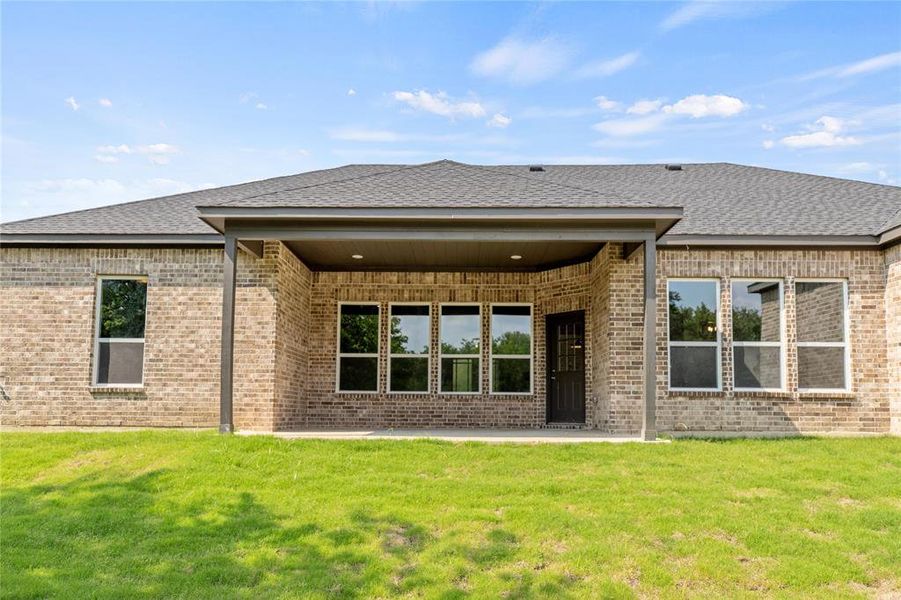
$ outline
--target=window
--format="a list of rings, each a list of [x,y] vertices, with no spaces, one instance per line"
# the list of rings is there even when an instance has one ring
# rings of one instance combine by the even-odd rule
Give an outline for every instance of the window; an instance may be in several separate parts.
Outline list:
[[[430,305],[390,305],[390,331],[389,392],[429,392],[430,312]]]
[[[680,390],[720,390],[720,338],[718,312],[719,284],[718,280],[668,280],[669,360],[670,388]]]
[[[847,285],[845,281],[807,281],[797,280],[795,288],[797,335],[798,385],[800,390],[847,390],[849,386],[849,362],[847,336]]]
[[[143,384],[143,370],[147,277],[101,277],[98,281],[97,295],[95,356],[93,377],[95,385],[124,386],[139,386]]]
[[[740,390],[783,389],[783,351],[782,282],[777,280],[732,280],[732,320],[733,342],[734,388]]]
[[[531,393],[532,383],[532,311],[529,305],[493,305],[491,309],[491,392],[496,393]]]
[[[379,326],[380,310],[378,304],[339,304],[338,391],[371,392],[378,392],[378,363],[380,330]]]
[[[440,333],[440,391],[447,393],[479,393],[481,389],[480,367],[481,355],[481,311],[479,305],[441,305],[439,325]]]
[[[481,368],[482,358],[482,310],[478,304],[441,304],[441,318],[437,325],[440,331],[441,355],[439,365],[441,372],[441,392],[467,394],[478,394],[482,388]]]

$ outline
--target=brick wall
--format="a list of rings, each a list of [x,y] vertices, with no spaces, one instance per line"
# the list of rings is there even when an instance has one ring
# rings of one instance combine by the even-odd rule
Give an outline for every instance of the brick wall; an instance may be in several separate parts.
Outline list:
[[[276,367],[273,428],[277,430],[290,430],[300,428],[305,421],[305,411],[308,388],[308,364],[311,346],[316,343],[310,336],[311,295],[313,275],[305,265],[282,244],[267,244],[267,248],[278,252],[278,258],[275,363]]]
[[[752,251],[664,249],[660,252],[658,266],[658,348],[658,430],[663,431],[836,432],[887,432],[889,428],[889,372],[886,340],[885,263],[881,251],[756,250]],[[716,277],[721,281],[720,309],[723,326],[722,377],[723,389],[719,392],[668,392],[667,385],[666,281],[667,277]],[[785,295],[787,387],[785,392],[736,392],[733,388],[730,288],[732,277],[784,278]],[[847,278],[849,292],[851,363],[851,391],[847,393],[799,392],[797,372],[795,278]]]
[[[0,416],[4,424],[35,425],[129,425],[192,426],[211,425],[218,422],[222,249],[87,249],[3,248],[0,263],[0,383],[7,394],[0,402]],[[148,275],[144,373],[145,383],[143,390],[91,388],[96,284],[98,274]]]
[[[591,279],[592,301],[596,307],[589,325],[595,340],[594,372],[597,373],[591,395],[597,407],[590,423],[600,429],[620,434],[637,434],[641,431],[644,401],[643,338],[643,252],[639,251],[624,259],[623,244],[608,243],[591,262]]]
[[[886,274],[886,288],[885,301],[889,378],[888,392],[890,399],[891,421],[891,432],[897,435],[901,435],[901,244],[897,244],[885,250],[884,255]]]
[[[0,382],[6,394],[0,399],[0,418],[4,424],[33,425],[188,426],[214,426],[219,421],[222,249],[93,249],[3,248],[0,264]],[[269,243],[262,260],[240,253],[236,297],[235,386],[235,423],[242,429],[267,429],[293,426],[300,420],[308,338],[300,334],[308,314],[310,272],[279,243]],[[91,387],[97,275],[148,275],[145,339],[144,384],[141,389]]]
[[[310,372],[317,375],[309,378],[305,424],[315,427],[539,427],[545,423],[545,316],[552,313],[579,310],[589,311],[588,263],[540,273],[418,273],[317,272],[313,276],[310,337],[316,341],[310,352]],[[387,352],[381,352],[379,393],[352,393],[336,392],[337,307],[339,302],[378,302],[381,307],[381,348],[388,348],[388,302],[423,302],[431,305],[432,339],[437,339],[439,304],[443,302],[479,303],[482,307],[481,394],[441,394],[438,390],[438,345],[433,343],[431,350],[430,392],[426,394],[387,393]],[[489,321],[490,303],[533,303],[533,393],[526,395],[489,394],[488,366],[490,342]],[[590,356],[592,346],[586,341],[586,356]],[[590,386],[590,367],[586,374],[586,385]]]
[[[642,253],[624,260],[622,244],[609,244],[590,262],[541,273],[312,273],[280,243],[267,243],[262,260],[240,254],[236,311],[235,418],[238,428],[263,430],[342,426],[537,427],[545,422],[545,315],[576,310],[586,310],[586,413],[589,426],[617,433],[638,433],[642,414]],[[901,254],[897,246],[886,251],[791,251],[661,250],[658,268],[658,427],[660,431],[886,431],[901,428]],[[6,424],[208,426],[218,423],[222,249],[77,249],[3,248],[0,252],[0,379],[5,395],[0,400],[0,419]],[[375,395],[335,393],[336,310],[339,301],[379,301],[382,305],[382,345],[387,348],[387,303],[395,300],[431,303],[433,340],[437,334],[439,302],[476,302],[483,305],[482,395],[439,395],[437,347],[433,348],[430,394],[386,394],[387,357],[381,356],[381,392]],[[666,352],[666,277],[717,277],[721,280],[722,355],[723,391],[669,394]],[[848,278],[851,322],[852,388],[849,394],[800,393],[797,389],[795,277],[837,277]],[[779,393],[734,392],[730,334],[730,283],[732,277],[782,277],[785,283],[787,391]],[[100,274],[141,274],[149,277],[145,359],[145,384],[143,390],[91,389],[96,275]],[[534,302],[534,391],[524,396],[487,394],[488,314],[490,302]]]

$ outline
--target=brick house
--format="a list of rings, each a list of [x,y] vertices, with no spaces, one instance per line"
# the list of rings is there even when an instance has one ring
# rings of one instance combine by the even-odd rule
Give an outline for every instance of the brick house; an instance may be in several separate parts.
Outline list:
[[[715,433],[901,432],[901,188],[728,164],[589,166],[479,166],[441,161],[419,165],[356,165],[5,224],[0,231],[0,417],[5,425],[212,426],[261,430],[392,427],[526,428],[576,426],[652,438],[659,432]]]

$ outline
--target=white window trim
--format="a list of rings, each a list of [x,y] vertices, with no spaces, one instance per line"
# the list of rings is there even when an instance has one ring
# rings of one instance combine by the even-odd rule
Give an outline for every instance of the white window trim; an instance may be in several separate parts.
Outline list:
[[[483,312],[481,303],[469,302],[446,302],[438,304],[438,338],[437,342],[438,356],[438,372],[437,393],[443,395],[467,396],[482,395],[483,341]],[[479,354],[446,354],[442,352],[442,339],[441,326],[442,306],[469,306],[476,307],[478,311]],[[443,391],[442,386],[443,378],[442,374],[443,362],[443,358],[474,358],[478,359],[478,388],[474,391]]]
[[[147,275],[139,275],[130,274],[126,275],[98,275],[95,287],[94,351],[91,382],[93,387],[102,388],[143,388],[145,376],[146,350],[146,327],[148,304],[145,294],[145,337],[139,338],[100,338],[102,299],[102,282],[110,280],[131,280],[144,282],[149,293],[148,279]],[[128,342],[135,343],[139,342],[143,345],[142,352],[141,383],[98,383],[100,348],[101,342]]]
[[[836,393],[848,393],[852,391],[851,368],[850,315],[848,280],[841,278],[795,278],[795,286],[799,283],[841,283],[843,292],[843,330],[844,338],[843,342],[802,342],[796,337],[795,344],[797,348],[804,347],[844,347],[844,376],[845,386],[841,388],[800,388],[800,373],[799,362],[796,366],[798,373],[798,392],[823,394]],[[795,302],[795,313],[797,316],[797,291],[795,290],[794,298]]]
[[[730,285],[730,309],[734,311],[734,301],[731,283],[771,282],[778,283],[779,289],[780,341],[776,342],[754,341],[736,341],[734,335],[734,324],[733,322],[732,341],[733,390],[739,392],[781,392],[785,391],[787,379],[786,360],[786,343],[784,292],[784,283],[782,279],[776,278],[742,278],[732,278]],[[780,347],[780,384],[779,388],[755,387],[739,387],[735,385],[735,346],[744,347]]]
[[[489,355],[488,364],[488,375],[489,391],[490,395],[509,396],[528,396],[534,394],[534,362],[535,314],[533,303],[501,302],[489,304],[488,344]],[[492,331],[493,309],[496,306],[527,306],[530,310],[530,347],[528,355],[516,355],[494,354],[493,349],[493,335]],[[514,359],[523,360],[528,358],[530,367],[529,372],[529,390],[526,392],[495,392],[493,386],[493,362],[495,358],[500,359]]]
[[[667,362],[667,390],[678,392],[722,392],[722,342],[721,293],[721,282],[719,278],[680,278],[667,278],[666,295],[666,306]],[[671,282],[714,282],[716,290],[715,294],[716,302],[715,312],[716,322],[716,341],[670,341],[669,305],[668,300]],[[672,387],[670,383],[672,379],[671,353],[670,348],[674,346],[681,347],[716,347],[716,370],[717,386],[708,388],[704,387]]]
[[[432,306],[430,302],[393,302],[388,304],[388,317],[389,321],[388,332],[388,356],[387,393],[394,395],[428,395],[431,391],[431,365],[432,343]],[[428,310],[428,337],[429,343],[427,352],[420,354],[409,354],[405,353],[397,354],[392,352],[390,320],[392,316],[392,308],[396,306],[425,306]],[[394,358],[426,358],[427,362],[427,385],[425,390],[415,391],[393,391],[391,384],[392,362]]]
[[[379,394],[380,383],[381,379],[381,352],[382,308],[380,302],[366,302],[344,301],[338,303],[338,307],[336,323],[336,366],[335,389],[336,393],[357,395],[364,394],[370,395]],[[343,306],[375,306],[377,310],[378,329],[377,334],[377,349],[375,353],[344,353],[340,352],[341,344],[341,320]],[[341,359],[346,357],[351,358],[355,357],[362,358],[375,358],[377,367],[376,376],[376,390],[344,390],[340,389],[340,375]]]

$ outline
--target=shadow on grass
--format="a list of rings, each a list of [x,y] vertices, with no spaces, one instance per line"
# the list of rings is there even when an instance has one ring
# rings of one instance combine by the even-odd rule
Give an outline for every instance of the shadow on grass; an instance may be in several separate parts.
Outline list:
[[[313,521],[298,523],[296,516],[275,514],[248,492],[221,487],[194,493],[189,484],[162,469],[118,480],[108,473],[91,474],[61,483],[3,489],[0,514],[3,524],[0,566],[4,597],[31,598],[60,597],[164,597],[305,596],[355,598],[430,591],[447,598],[468,596],[465,575],[498,568],[500,580],[512,580],[512,597],[565,593],[566,583],[537,582],[530,567],[516,569],[512,562],[519,542],[514,535],[497,527],[487,532],[482,543],[436,546],[440,541],[424,527],[404,519],[349,509],[345,525],[327,528]],[[457,558],[464,576],[462,584],[429,563],[449,551]]]

